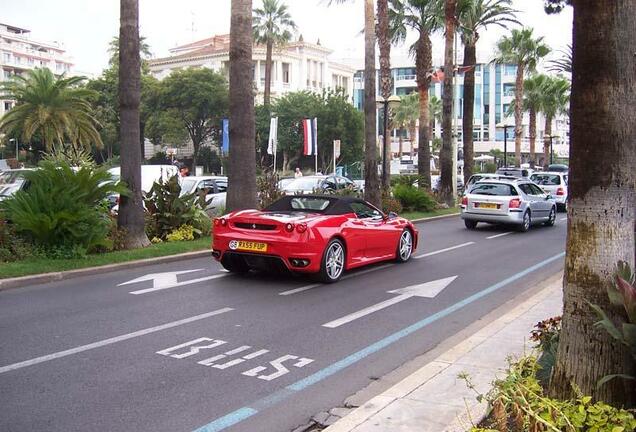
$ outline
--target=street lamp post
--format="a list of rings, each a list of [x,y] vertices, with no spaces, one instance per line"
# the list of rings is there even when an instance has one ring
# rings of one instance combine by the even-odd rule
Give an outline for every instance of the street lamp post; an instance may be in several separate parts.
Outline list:
[[[553,138],[559,138],[559,135],[548,135],[547,137],[549,138],[550,142],[550,164],[553,164]]]
[[[513,125],[509,125],[505,124],[501,123],[503,124],[498,124],[497,127],[502,127],[504,130],[504,167],[507,167],[507,130],[514,127]]]
[[[395,109],[400,104],[401,100],[399,96],[391,95],[389,98],[385,99],[379,96],[376,101],[378,107],[383,109],[383,135],[382,158],[382,174],[381,181],[383,188],[388,182],[388,174],[389,170],[387,157],[387,142],[390,142],[390,138],[388,128],[389,109]]]

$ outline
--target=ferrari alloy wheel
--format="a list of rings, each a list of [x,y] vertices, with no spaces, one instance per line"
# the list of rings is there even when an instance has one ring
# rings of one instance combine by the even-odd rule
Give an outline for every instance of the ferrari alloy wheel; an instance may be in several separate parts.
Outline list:
[[[345,250],[341,241],[337,239],[333,239],[327,246],[323,255],[319,277],[322,282],[327,283],[333,283],[340,279],[344,270],[345,264]]]
[[[409,260],[412,254],[413,246],[413,239],[411,231],[406,228],[402,233],[399,240],[397,250],[397,262],[405,262]]]

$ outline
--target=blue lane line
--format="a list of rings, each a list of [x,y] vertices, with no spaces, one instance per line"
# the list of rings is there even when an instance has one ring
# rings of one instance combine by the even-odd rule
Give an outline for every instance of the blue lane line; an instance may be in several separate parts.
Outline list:
[[[243,407],[212,422],[193,432],[217,432],[227,428],[256,414],[261,410],[265,409],[291,396],[295,393],[317,383],[351,365],[417,331],[496,291],[536,270],[564,257],[566,252],[561,252],[489,287],[470,296],[428,317],[378,341],[357,352],[346,357],[319,371],[253,403],[251,407]]]

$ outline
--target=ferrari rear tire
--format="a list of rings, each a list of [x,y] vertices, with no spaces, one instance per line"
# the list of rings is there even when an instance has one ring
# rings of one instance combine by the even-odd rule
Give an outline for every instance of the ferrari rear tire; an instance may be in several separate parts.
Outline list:
[[[243,274],[249,272],[250,268],[242,257],[238,256],[227,256],[222,259],[221,263],[224,268],[228,271],[232,273]]]
[[[408,229],[404,229],[401,234],[398,243],[396,251],[396,262],[402,263],[408,261],[411,257],[413,249],[413,237],[412,232]]]
[[[324,283],[333,283],[338,281],[341,277],[344,271],[345,265],[345,256],[346,256],[344,244],[339,239],[334,239],[329,242],[324,251],[323,254],[320,270],[318,274],[318,279]]]

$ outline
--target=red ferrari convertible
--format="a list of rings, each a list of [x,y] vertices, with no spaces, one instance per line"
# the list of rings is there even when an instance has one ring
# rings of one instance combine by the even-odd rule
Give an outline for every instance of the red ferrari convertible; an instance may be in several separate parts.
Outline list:
[[[387,216],[366,201],[350,197],[296,195],[283,197],[262,211],[254,210],[236,211],[213,220],[213,235],[212,254],[229,272],[244,273],[251,269],[264,270],[288,270],[292,272],[316,274],[321,281],[328,283],[336,282],[346,270],[385,260],[408,261],[417,245],[418,232],[411,222],[392,213]]]

